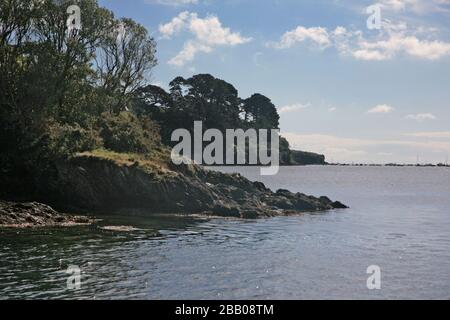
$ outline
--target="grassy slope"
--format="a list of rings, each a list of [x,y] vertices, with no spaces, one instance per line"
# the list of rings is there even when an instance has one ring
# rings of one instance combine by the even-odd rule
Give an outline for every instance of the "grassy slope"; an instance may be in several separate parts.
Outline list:
[[[169,173],[172,172],[169,166],[171,160],[169,150],[161,147],[160,149],[155,149],[152,153],[148,154],[126,153],[120,153],[104,149],[100,149],[76,154],[75,157],[86,157],[107,160],[112,162],[119,166],[132,167],[139,167],[149,172]]]

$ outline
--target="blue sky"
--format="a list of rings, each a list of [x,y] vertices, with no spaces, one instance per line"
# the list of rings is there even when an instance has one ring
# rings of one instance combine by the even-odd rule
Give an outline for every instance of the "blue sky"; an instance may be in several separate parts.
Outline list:
[[[399,162],[404,163],[426,162],[444,162],[450,150],[450,0],[383,0],[377,1],[329,0],[172,0],[99,0],[100,4],[114,11],[117,17],[130,17],[147,27],[157,41],[159,64],[154,71],[151,81],[164,87],[176,76],[188,77],[198,73],[210,73],[233,84],[239,91],[241,97],[247,97],[256,92],[269,96],[281,112],[281,131],[296,149],[325,153],[329,161],[379,163]],[[379,4],[382,20],[381,29],[368,30],[366,8],[374,4]]]

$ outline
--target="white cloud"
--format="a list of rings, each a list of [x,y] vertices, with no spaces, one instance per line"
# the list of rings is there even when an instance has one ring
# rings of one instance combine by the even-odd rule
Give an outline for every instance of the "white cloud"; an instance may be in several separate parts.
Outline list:
[[[328,109],[329,112],[333,112],[337,111],[337,108],[336,107],[332,107]]]
[[[434,32],[430,32],[430,29],[419,28],[414,30],[409,28],[407,24],[401,22],[394,24],[386,20],[384,22],[383,31],[376,35],[369,38],[365,37],[362,31],[358,30],[348,30],[340,25],[333,30],[329,30],[321,27],[312,27],[308,28],[300,26],[293,30],[285,33],[281,38],[279,42],[268,44],[275,49],[287,49],[292,47],[296,44],[304,42],[308,40],[322,49],[333,47],[342,55],[352,57],[359,60],[374,61],[379,61],[388,60],[403,55],[421,59],[436,60],[450,55],[450,43],[442,41],[429,39]],[[420,38],[421,33],[428,37],[425,39]]]
[[[420,113],[418,114],[411,114],[406,116],[407,119],[413,120],[421,122],[428,120],[435,120],[437,119],[436,116],[430,113]]]
[[[197,4],[200,2],[197,0],[145,0],[146,3],[153,4],[157,4],[171,6],[181,6],[186,5]]]
[[[309,40],[314,43],[324,48],[330,46],[331,44],[330,36],[326,28],[320,27],[315,27],[307,28],[300,26],[295,29],[287,32],[282,36],[279,42],[275,43],[269,43],[269,46],[273,47],[277,49],[286,49],[290,48],[299,43]]]
[[[180,53],[170,60],[169,63],[176,66],[183,66],[188,62],[193,61],[197,53],[210,53],[217,47],[232,47],[250,42],[252,39],[241,36],[240,33],[233,32],[228,28],[223,27],[217,16],[209,16],[203,19],[198,17],[197,13],[182,12],[170,22],[166,24],[160,25],[159,30],[163,37],[169,39],[175,35],[185,30],[192,34],[195,38],[186,41],[183,48]]]
[[[420,40],[415,36],[405,36],[396,34],[398,35],[391,35],[387,40],[371,41],[361,41],[358,45],[359,48],[353,51],[353,56],[358,59],[365,60],[385,60],[394,58],[398,54],[404,54],[419,58],[431,60],[435,60],[450,54],[450,43],[439,41]]]
[[[184,66],[186,62],[191,61],[193,61],[197,53],[201,52],[205,53],[209,53],[213,50],[212,47],[198,43],[196,43],[193,41],[187,41],[184,45],[184,46],[181,52],[180,52],[174,57],[169,61],[169,64],[177,66]]]
[[[390,57],[385,54],[379,51],[375,50],[357,50],[352,53],[353,57],[354,57],[359,60],[374,61],[382,61],[387,59]]]
[[[163,37],[169,39],[175,34],[176,34],[180,32],[184,29],[187,24],[189,18],[190,19],[191,18],[191,14],[189,12],[185,11],[183,12],[182,12],[177,16],[172,19],[172,21],[166,24],[162,25],[159,26],[159,30]]]
[[[407,9],[413,9],[417,10],[421,3],[421,1],[419,0],[379,0],[379,3],[383,9],[387,10],[398,11],[403,11]],[[432,0],[428,0],[426,1],[430,1]]]
[[[309,104],[295,104],[291,105],[287,105],[283,107],[279,108],[278,112],[281,114],[283,114],[295,112],[306,109],[307,108],[311,105]]]
[[[362,60],[370,60],[379,61],[392,59],[399,56],[409,56],[422,59],[435,60],[450,55],[450,43],[430,38],[435,35],[436,29],[423,27],[413,28],[406,23],[402,21],[395,23],[388,20],[384,20],[382,29],[380,33],[370,38],[365,38],[360,30],[357,35],[349,33],[347,36],[347,43],[346,50],[340,50],[341,53],[352,56],[357,59]]]
[[[368,109],[368,113],[375,114],[384,114],[393,112],[395,109],[392,107],[388,105],[384,104],[380,105],[378,105],[375,107],[369,110]]]

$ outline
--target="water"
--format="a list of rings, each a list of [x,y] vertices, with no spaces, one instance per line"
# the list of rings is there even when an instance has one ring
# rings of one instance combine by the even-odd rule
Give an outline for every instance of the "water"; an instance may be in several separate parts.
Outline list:
[[[272,177],[260,177],[258,168],[223,169],[229,172],[239,171],[251,179],[260,180],[273,189],[283,188],[315,195],[326,195],[350,205],[351,209],[317,214],[249,221],[176,217],[108,217],[98,225],[78,228],[29,230],[0,230],[0,299],[7,299],[204,299],[450,299],[450,170],[445,168],[318,167],[283,167],[279,175]],[[82,287],[77,291],[67,290],[67,267],[75,264],[82,269]],[[371,265],[378,265],[382,272],[382,290],[368,290],[366,269]],[[130,232],[116,232],[99,229],[103,225],[129,225],[140,229]]]

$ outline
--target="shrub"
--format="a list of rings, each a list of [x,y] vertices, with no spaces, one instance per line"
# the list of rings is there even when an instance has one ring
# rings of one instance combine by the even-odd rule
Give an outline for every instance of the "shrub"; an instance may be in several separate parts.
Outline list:
[[[147,153],[158,146],[161,142],[158,125],[146,117],[138,118],[130,112],[122,112],[117,115],[106,113],[102,114],[102,118],[99,122],[99,133],[105,148],[116,152]]]
[[[67,124],[53,123],[48,126],[49,134],[49,146],[50,152],[58,157],[63,157],[72,155],[79,152],[83,152],[95,149],[101,146],[101,140],[97,132],[92,129],[85,129],[77,124]]]

